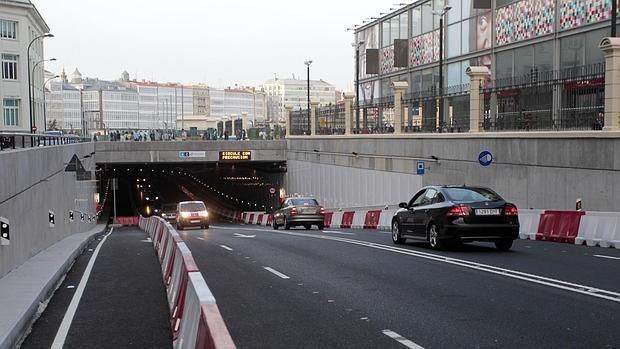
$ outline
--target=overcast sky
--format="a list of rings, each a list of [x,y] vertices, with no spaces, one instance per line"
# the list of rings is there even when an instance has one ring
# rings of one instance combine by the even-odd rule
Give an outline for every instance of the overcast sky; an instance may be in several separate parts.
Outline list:
[[[63,67],[69,75],[77,66],[84,76],[106,79],[118,79],[123,70],[127,70],[133,78],[152,80],[161,82],[204,83],[217,87],[239,85],[258,85],[273,77],[306,76],[304,61],[312,58],[312,79],[321,78],[343,89],[351,85],[354,74],[353,39],[352,33],[345,29],[386,11],[399,1],[393,0],[353,1],[325,0],[265,0],[259,1],[203,0],[32,0],[50,27],[55,38],[46,39],[46,58],[56,57],[59,61],[49,63],[46,68],[59,74]]]

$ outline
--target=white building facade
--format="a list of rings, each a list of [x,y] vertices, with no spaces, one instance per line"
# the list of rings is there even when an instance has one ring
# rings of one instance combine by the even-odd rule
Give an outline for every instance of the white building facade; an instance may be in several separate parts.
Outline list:
[[[1,64],[0,97],[2,105],[2,115],[0,119],[0,131],[28,132],[31,126],[28,78],[28,45],[34,40],[30,50],[30,65],[33,69],[32,82],[34,87],[33,102],[33,109],[34,119],[31,124],[40,131],[44,131],[43,122],[43,99],[44,69],[42,61],[44,60],[43,35],[49,32],[49,28],[36,8],[29,0],[5,0],[0,2],[0,54]]]
[[[224,120],[232,120],[242,118],[246,128],[255,126],[266,121],[266,94],[262,91],[258,91],[250,88],[228,89],[221,89],[209,88],[210,116]]]
[[[267,118],[283,124],[287,106],[296,109],[307,109],[308,100],[307,91],[307,80],[297,79],[279,79],[277,78],[266,81],[263,86],[266,95],[267,113]],[[311,102],[316,102],[320,105],[324,105],[335,104],[336,100],[335,95],[335,87],[332,85],[322,80],[310,80],[310,98]]]

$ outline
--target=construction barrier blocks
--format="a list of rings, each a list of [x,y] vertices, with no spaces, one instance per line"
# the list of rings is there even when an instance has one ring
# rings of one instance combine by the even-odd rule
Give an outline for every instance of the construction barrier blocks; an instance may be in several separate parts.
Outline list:
[[[193,258],[191,252],[181,237],[169,223],[158,217],[143,218],[139,217],[137,224],[141,229],[147,232],[153,243],[153,247],[161,263],[163,283],[167,293],[170,312],[170,322],[173,335],[174,348],[236,348],[220,313],[213,295],[207,285]]]

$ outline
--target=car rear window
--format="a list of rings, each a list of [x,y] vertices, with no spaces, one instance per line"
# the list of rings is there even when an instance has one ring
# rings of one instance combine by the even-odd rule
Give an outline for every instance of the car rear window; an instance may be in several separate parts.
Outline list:
[[[162,206],[162,211],[166,211],[167,212],[172,211],[176,211],[177,205],[173,204],[166,204]]]
[[[499,201],[503,199],[497,194],[489,189],[481,188],[447,188],[443,190],[452,201],[457,202],[480,202]]]
[[[183,203],[181,204],[180,205],[180,210],[183,211],[202,211],[206,210],[206,205],[205,207],[204,203]]]
[[[318,202],[314,199],[291,199],[291,201],[292,205],[297,206],[318,206]]]

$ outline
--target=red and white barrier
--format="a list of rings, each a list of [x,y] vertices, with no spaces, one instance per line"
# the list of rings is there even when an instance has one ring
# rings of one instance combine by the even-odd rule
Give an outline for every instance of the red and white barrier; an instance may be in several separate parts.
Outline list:
[[[211,292],[198,268],[188,247],[176,231],[169,223],[158,217],[140,218],[137,224],[142,229],[147,232],[153,242],[153,246],[161,263],[163,281],[167,292],[170,311],[170,317],[174,348],[236,348],[228,331]]]
[[[519,219],[520,225],[519,238],[525,239],[578,244],[586,244],[590,246],[611,247],[620,248],[620,213],[610,212],[594,212],[543,210],[519,210]],[[389,209],[387,210],[358,210],[330,212],[326,212],[324,224],[326,228],[390,230],[392,218],[398,209]],[[265,226],[271,226],[273,217],[263,212],[228,212],[225,216],[244,223]]]
[[[588,246],[613,247],[620,249],[620,213],[614,212],[587,212],[581,219],[577,238],[575,239],[575,243],[580,245],[584,243]]]

